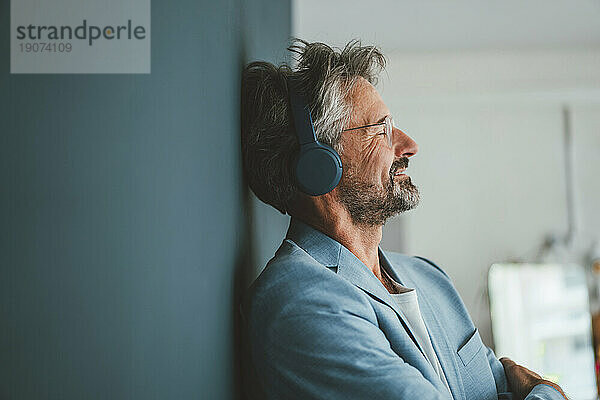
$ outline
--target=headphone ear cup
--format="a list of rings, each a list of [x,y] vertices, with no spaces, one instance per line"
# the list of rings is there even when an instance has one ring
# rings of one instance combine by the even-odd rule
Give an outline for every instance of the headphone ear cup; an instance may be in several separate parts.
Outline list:
[[[330,147],[319,143],[309,143],[301,147],[296,163],[295,173],[298,186],[301,191],[312,196],[317,196],[325,194],[334,189],[340,181],[342,174],[342,167],[341,160],[337,152]]]

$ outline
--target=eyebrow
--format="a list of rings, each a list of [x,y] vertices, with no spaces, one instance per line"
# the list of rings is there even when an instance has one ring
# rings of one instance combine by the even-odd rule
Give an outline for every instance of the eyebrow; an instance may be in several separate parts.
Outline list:
[[[385,115],[377,121],[364,126],[365,127],[369,127],[377,125],[384,123],[385,119],[390,115],[388,114]]]
[[[388,114],[385,115],[376,122],[377,123],[383,123],[385,119],[390,115]]]

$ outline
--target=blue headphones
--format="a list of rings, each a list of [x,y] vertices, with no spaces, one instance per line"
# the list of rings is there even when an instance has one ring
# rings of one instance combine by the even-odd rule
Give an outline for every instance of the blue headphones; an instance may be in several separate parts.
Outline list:
[[[297,185],[300,190],[308,195],[315,196],[326,194],[336,187],[342,177],[342,165],[341,160],[337,152],[329,146],[318,142],[314,131],[314,127],[310,111],[307,103],[297,90],[293,78],[288,78],[288,91],[295,131],[300,145],[300,150],[295,163],[295,176]]]

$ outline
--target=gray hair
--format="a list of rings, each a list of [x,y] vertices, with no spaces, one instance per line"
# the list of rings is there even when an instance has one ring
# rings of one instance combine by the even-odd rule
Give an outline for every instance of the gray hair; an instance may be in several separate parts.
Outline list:
[[[349,94],[356,80],[361,77],[375,86],[379,72],[385,67],[385,59],[381,51],[373,46],[362,46],[359,40],[350,41],[341,51],[319,42],[310,43],[296,38],[289,48],[298,63],[295,71],[286,65],[276,66],[270,63],[259,61],[248,64],[242,72],[241,127],[242,157],[245,176],[252,190],[259,199],[285,214],[298,191],[294,175],[294,162],[300,147],[291,120],[287,84],[288,78],[293,77],[298,91],[306,98],[313,120],[317,140],[330,146],[338,152],[342,151],[340,140],[341,133],[351,117],[352,107]]]

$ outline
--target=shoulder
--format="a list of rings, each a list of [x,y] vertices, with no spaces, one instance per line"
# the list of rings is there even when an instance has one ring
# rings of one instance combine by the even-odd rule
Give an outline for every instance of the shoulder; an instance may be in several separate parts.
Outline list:
[[[449,276],[442,268],[432,261],[424,257],[418,256],[411,256],[399,253],[385,251],[385,255],[393,265],[393,267],[400,266],[414,274],[418,274],[420,275],[425,274],[431,277],[439,278],[451,282],[451,278]]]
[[[426,265],[432,267],[439,272],[446,278],[450,281],[450,278],[444,270],[436,264],[430,260],[426,258],[419,256],[414,256],[412,257],[415,261],[419,260],[421,265],[423,265],[423,261]]]
[[[408,276],[417,290],[436,308],[445,310],[445,316],[450,321],[464,321],[471,330],[472,323],[471,319],[459,293],[447,273],[435,263],[426,258],[385,252],[386,255],[396,270],[399,276]]]
[[[353,312],[375,317],[367,297],[356,287],[337,275],[334,268],[329,268],[315,260],[305,251],[293,242],[286,240],[281,246],[262,272],[250,287],[246,293],[243,304],[243,312],[249,324],[256,326],[265,326],[278,319],[303,314],[309,314],[325,310],[330,313]]]
[[[395,253],[386,253],[386,256],[400,278],[405,277],[422,293],[428,296],[437,298],[440,303],[462,303],[460,296],[451,279],[445,271],[436,264],[427,258],[411,256]]]

